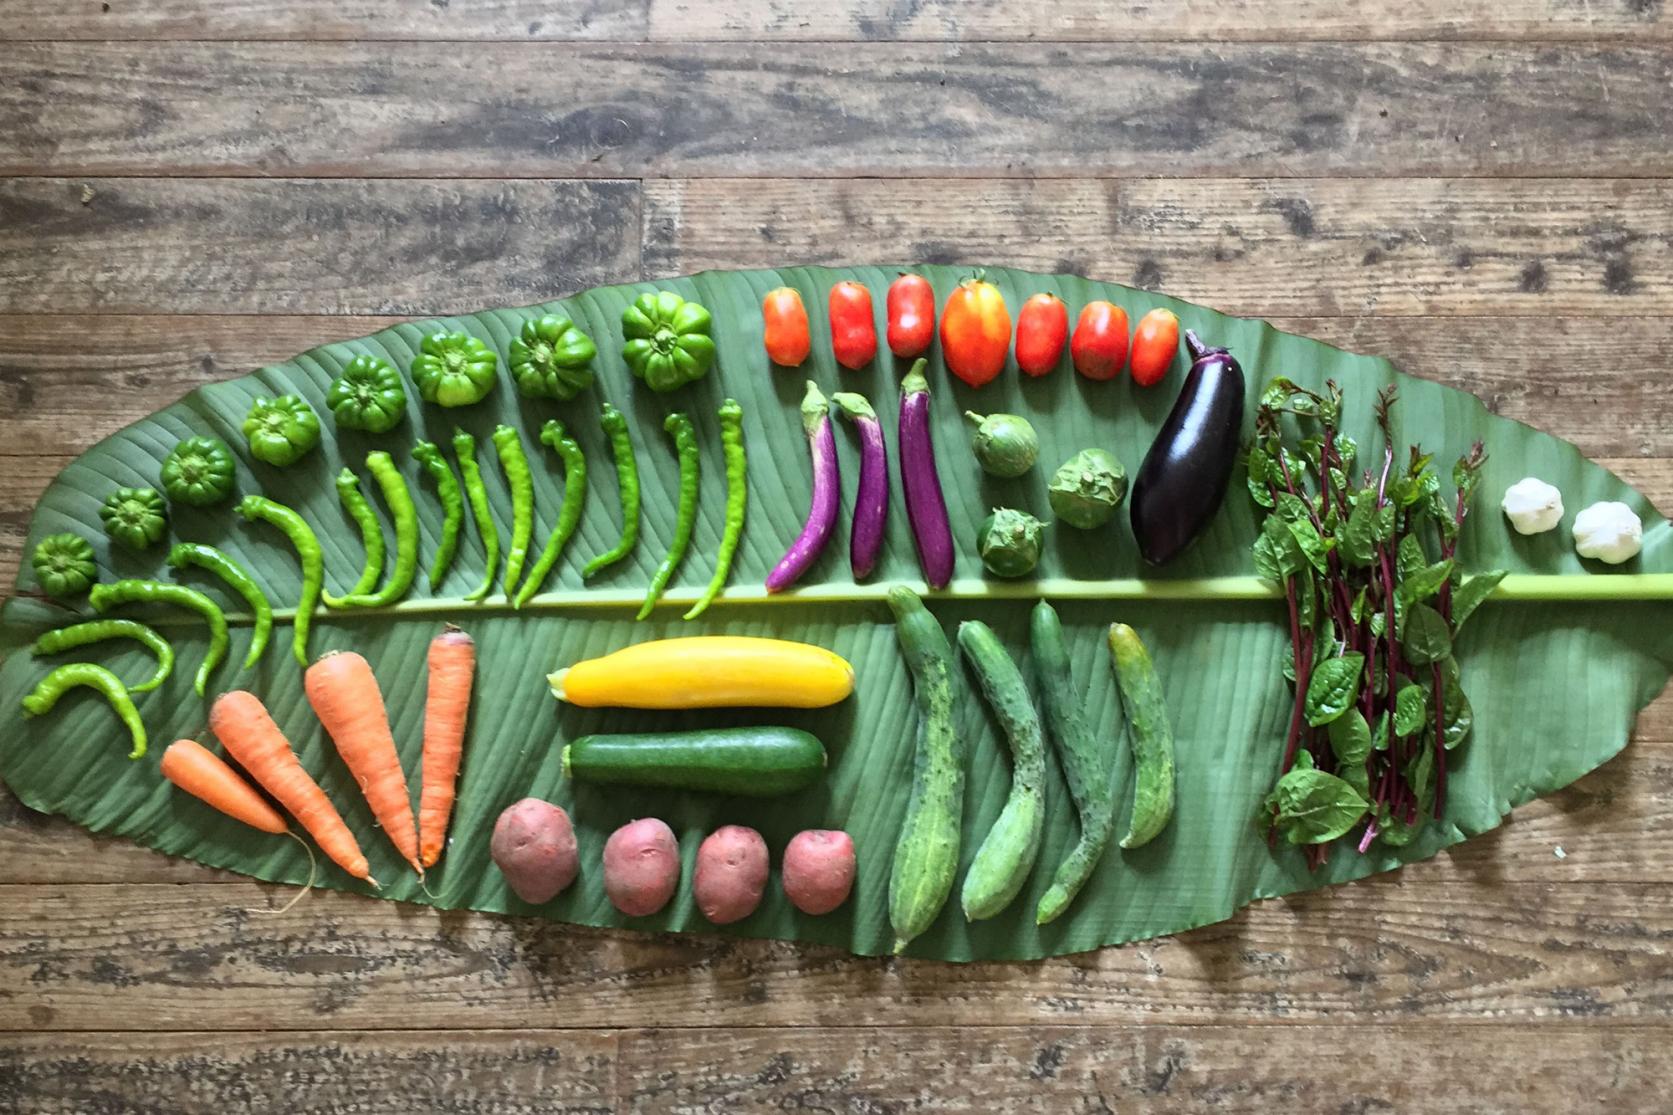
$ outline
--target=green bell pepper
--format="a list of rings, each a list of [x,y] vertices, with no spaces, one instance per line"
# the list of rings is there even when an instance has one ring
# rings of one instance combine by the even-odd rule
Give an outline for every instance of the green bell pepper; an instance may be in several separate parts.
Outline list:
[[[406,415],[407,399],[402,378],[395,367],[380,357],[362,354],[355,356],[332,382],[327,392],[326,403],[339,427],[373,433],[384,433],[396,427]]]
[[[514,380],[521,394],[530,397],[542,397],[569,401],[592,385],[595,376],[590,365],[596,355],[596,346],[590,337],[565,316],[550,314],[524,322],[519,337],[509,344],[509,365]]]
[[[425,336],[409,370],[424,400],[447,408],[474,404],[487,396],[495,385],[498,360],[497,354],[478,339],[464,332],[447,333],[438,332]]]
[[[233,494],[235,483],[235,462],[230,448],[218,437],[200,436],[179,441],[166,457],[161,468],[161,487],[170,500],[196,507],[207,507],[223,502]]]
[[[671,391],[703,377],[715,361],[716,349],[710,333],[712,321],[709,311],[698,303],[687,301],[674,292],[658,291],[641,295],[622,315],[624,343],[622,357],[634,374],[658,392]]]
[[[243,422],[243,431],[248,439],[251,453],[259,460],[276,467],[284,467],[293,464],[318,445],[321,435],[321,426],[317,415],[303,399],[292,393],[271,399],[257,398]]]
[[[108,496],[101,507],[100,515],[110,539],[137,550],[147,548],[162,540],[167,530],[166,504],[161,493],[151,488],[124,488],[117,489]]]
[[[31,563],[39,584],[47,594],[56,597],[69,597],[83,595],[97,578],[97,568],[91,543],[75,533],[65,532],[46,536],[38,542],[32,554]]]

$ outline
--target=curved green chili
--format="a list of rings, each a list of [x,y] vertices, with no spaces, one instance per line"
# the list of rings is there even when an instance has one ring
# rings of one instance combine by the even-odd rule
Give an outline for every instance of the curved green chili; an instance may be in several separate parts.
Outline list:
[[[580,521],[584,505],[587,481],[587,464],[578,442],[568,434],[562,422],[552,418],[543,425],[540,435],[541,443],[553,449],[561,459],[566,474],[563,501],[557,521],[546,545],[514,599],[513,606],[519,609],[538,592]]]
[[[362,571],[353,586],[339,597],[322,587],[321,599],[328,607],[337,608],[343,607],[347,598],[367,594],[373,590],[382,574],[386,553],[386,542],[381,524],[375,510],[361,489],[359,477],[351,468],[343,467],[334,482],[343,509],[357,525],[366,555]]]
[[[522,574],[532,536],[533,524],[533,487],[530,466],[519,435],[513,427],[503,424],[496,427],[491,436],[511,493],[513,514],[511,539],[507,554],[504,586],[507,599],[511,599]]]
[[[74,687],[83,686],[99,691],[130,732],[132,743],[129,759],[141,759],[147,752],[147,737],[143,722],[128,692],[118,678],[104,667],[89,663],[71,663],[56,668],[40,680],[33,691],[21,700],[22,709],[31,717],[44,715],[50,712],[65,692]]]
[[[667,554],[657,569],[636,618],[642,621],[649,616],[689,547],[696,517],[700,475],[700,455],[694,427],[689,416],[676,411],[666,417],[663,428],[673,437],[679,463],[679,501],[674,535]]]
[[[184,542],[172,547],[167,558],[168,564],[177,571],[193,566],[215,574],[246,601],[253,617],[251,644],[242,668],[247,669],[253,667],[265,651],[272,627],[272,607],[264,592],[244,567],[220,550],[204,544]]]
[[[412,455],[424,468],[436,486],[444,517],[440,538],[429,572],[429,584],[432,592],[438,589],[456,554],[463,518],[463,498],[458,481],[451,466],[434,443],[420,440],[412,447]]]
[[[317,535],[301,516],[291,508],[262,496],[251,494],[244,497],[236,507],[237,512],[248,521],[261,521],[278,528],[286,535],[296,551],[301,569],[301,590],[294,619],[293,654],[302,666],[308,666],[307,642],[313,616],[323,585],[323,557]]]
[[[705,591],[682,618],[689,621],[702,614],[724,588],[733,558],[741,537],[747,508],[747,491],[746,480],[747,460],[742,427],[743,410],[735,399],[727,398],[718,410],[727,482],[727,499],[724,530],[717,553],[715,573]]]
[[[417,571],[419,543],[417,512],[408,484],[388,452],[374,450],[366,457],[366,464],[378,484],[394,525],[396,541],[394,566],[388,581],[375,592],[349,594],[341,602],[344,606],[365,607],[384,607],[399,601],[409,592]]]
[[[79,623],[44,633],[32,645],[32,654],[37,657],[47,656],[117,638],[127,638],[141,643],[155,655],[157,664],[152,676],[143,683],[124,687],[128,693],[142,693],[156,688],[171,674],[175,659],[173,648],[165,638],[149,626],[128,619],[104,619]]]
[[[621,538],[614,547],[590,560],[582,569],[582,579],[589,578],[604,568],[626,557],[635,547],[639,536],[641,495],[637,464],[626,418],[621,411],[609,403],[604,403],[601,414],[601,426],[609,437],[617,473],[623,525]]]
[[[205,695],[208,676],[226,656],[229,643],[229,631],[222,609],[209,597],[189,587],[152,580],[127,579],[95,585],[90,591],[89,601],[95,611],[103,613],[114,607],[130,603],[163,603],[196,611],[208,622],[210,629],[210,644],[194,679],[194,690],[200,696]]]
[[[483,540],[486,557],[486,571],[484,580],[478,588],[463,598],[468,601],[481,601],[492,589],[498,569],[500,550],[500,540],[475,454],[476,444],[474,437],[460,429],[454,434],[453,443],[459,460],[465,494],[468,498],[476,527]]]

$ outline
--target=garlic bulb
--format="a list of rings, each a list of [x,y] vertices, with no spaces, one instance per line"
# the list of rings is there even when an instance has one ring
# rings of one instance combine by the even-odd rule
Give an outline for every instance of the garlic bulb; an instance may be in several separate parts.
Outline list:
[[[1502,509],[1518,534],[1529,535],[1546,532],[1556,527],[1563,516],[1564,508],[1560,492],[1553,486],[1536,478],[1528,477],[1519,481],[1506,490],[1501,503]]]
[[[1582,557],[1593,558],[1608,564],[1625,563],[1640,552],[1642,543],[1642,524],[1638,516],[1623,502],[1605,501],[1592,504],[1578,513],[1573,526],[1573,536],[1576,550]]]

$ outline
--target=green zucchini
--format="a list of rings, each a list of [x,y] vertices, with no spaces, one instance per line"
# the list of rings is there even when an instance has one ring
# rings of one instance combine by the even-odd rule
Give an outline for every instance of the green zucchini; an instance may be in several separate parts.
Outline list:
[[[1007,737],[1013,760],[1012,784],[1004,808],[977,851],[964,880],[961,899],[966,918],[974,921],[998,915],[1020,892],[1036,860],[1042,836],[1045,807],[1044,784],[1046,775],[1043,732],[1025,680],[993,631],[980,621],[960,623],[957,642],[976,672],[980,686]]]
[[[1036,922],[1043,925],[1055,920],[1068,908],[1097,866],[1109,842],[1115,822],[1114,802],[1119,739],[1094,737],[1083,715],[1085,694],[1073,686],[1070,662],[1058,614],[1044,599],[1037,604],[1031,616],[1031,650],[1040,685],[1042,702],[1053,743],[1080,821],[1080,839],[1058,868],[1051,885],[1036,907]]]
[[[953,722],[953,651],[939,623],[911,589],[895,585],[886,598],[896,620],[896,635],[912,677],[918,718],[913,785],[892,862],[889,890],[889,918],[895,937],[894,952],[899,953],[934,922],[951,891],[957,873],[963,802],[965,747]]]
[[[1118,623],[1110,626],[1108,639],[1122,701],[1129,723],[1129,736],[1135,770],[1133,806],[1127,835],[1120,841],[1121,848],[1137,848],[1153,839],[1167,824],[1173,812],[1175,788],[1174,743],[1163,692],[1148,653],[1132,627]]]
[[[803,730],[781,727],[731,727],[682,732],[594,735],[578,738],[564,748],[562,761],[565,774],[581,782],[650,786],[764,797],[794,792],[815,783],[826,767],[826,753],[818,738]]]

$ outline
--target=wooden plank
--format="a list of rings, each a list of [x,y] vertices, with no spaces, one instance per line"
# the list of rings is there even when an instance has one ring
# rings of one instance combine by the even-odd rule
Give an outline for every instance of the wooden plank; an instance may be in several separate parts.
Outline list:
[[[1506,181],[1415,178],[1369,179],[1261,179],[1011,182],[950,182],[934,179],[841,181],[718,179],[653,181],[646,184],[646,273],[667,274],[711,268],[809,263],[1005,261],[1019,266],[1111,278],[1251,316],[1510,315],[1619,315],[1630,306],[1652,315],[1673,312],[1673,184],[1666,181]],[[1582,369],[1552,368],[1552,376]]]
[[[1673,1008],[1673,971],[1665,961],[1673,930],[1673,887],[1590,883],[1461,885],[1424,883],[1410,872],[1255,906],[1228,922],[1171,938],[1032,964],[972,964],[855,959],[834,950],[789,943],[580,929],[542,921],[453,912],[440,916],[354,895],[317,892],[286,913],[287,890],[251,885],[26,885],[0,889],[0,1029],[406,1029],[540,1026],[560,1012],[569,1027],[680,1026],[848,1026],[1058,1024],[1243,1022],[1332,1020],[1349,1011],[1361,1022],[1522,1021],[1583,1017],[1597,1027],[1668,1021]]]
[[[617,1110],[618,1037],[611,1032],[564,1030],[488,1031],[436,1030],[401,1034],[322,1031],[291,1035],[254,1033],[192,1032],[0,1035],[0,1109],[37,1114],[148,1111],[193,1115],[255,1110],[296,1112],[395,1111],[459,1114],[512,1112],[607,1113]]]
[[[605,181],[389,181],[118,179],[90,183],[61,179],[9,179],[0,187],[0,304],[13,313],[225,312],[435,315],[544,300],[584,287],[638,275],[640,215],[637,183]]]
[[[1673,96],[1665,51],[1655,46],[1285,43],[1236,45],[844,44],[610,44],[286,43],[255,44],[13,43],[0,62],[0,174],[61,175],[129,174],[515,176],[1000,176],[1411,174],[1637,176],[1673,173]]]

